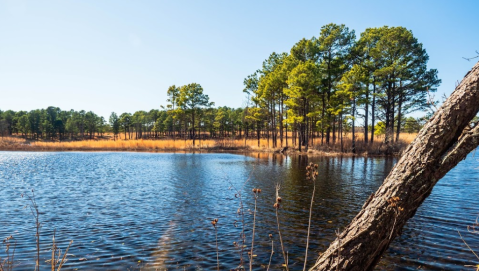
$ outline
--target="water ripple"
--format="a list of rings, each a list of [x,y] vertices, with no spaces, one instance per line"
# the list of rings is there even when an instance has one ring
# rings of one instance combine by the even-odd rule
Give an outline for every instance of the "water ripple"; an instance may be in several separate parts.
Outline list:
[[[308,261],[313,264],[317,253],[325,249],[334,238],[334,231],[348,224],[371,193],[379,187],[396,160],[381,158],[320,158],[269,156],[263,157],[226,154],[177,154],[100,152],[92,153],[72,152],[66,153],[0,152],[0,239],[13,234],[17,243],[17,270],[31,270],[35,260],[35,230],[33,218],[26,205],[30,203],[19,195],[34,189],[42,223],[41,248],[42,263],[49,258],[49,244],[55,229],[60,247],[65,248],[70,240],[74,240],[65,270],[148,270],[163,269],[210,270],[216,267],[216,235],[210,221],[218,217],[218,246],[222,269],[235,268],[240,262],[239,250],[232,242],[241,243],[241,216],[237,215],[239,200],[236,189],[241,191],[245,210],[245,231],[248,246],[251,239],[252,213],[254,202],[251,189],[257,187],[263,189],[257,204],[255,247],[255,267],[267,266],[271,250],[269,234],[273,234],[275,254],[272,263],[273,270],[281,269],[282,259],[276,232],[276,219],[273,207],[276,183],[282,184],[283,209],[279,212],[284,240],[289,256],[292,269],[301,269],[304,258],[310,195],[313,185],[304,179],[304,169],[308,162],[318,163],[320,175],[317,184],[309,257]],[[432,194],[405,227],[401,236],[396,239],[378,266],[377,270],[461,270],[477,261],[463,243],[456,231],[461,231],[466,241],[473,247],[478,248],[478,236],[466,233],[466,227],[474,222],[478,214],[477,201],[479,193],[477,162],[471,155],[436,185]]]

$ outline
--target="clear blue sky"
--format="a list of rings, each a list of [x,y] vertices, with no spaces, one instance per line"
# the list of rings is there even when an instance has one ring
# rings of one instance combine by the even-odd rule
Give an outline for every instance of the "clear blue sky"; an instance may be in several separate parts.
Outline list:
[[[322,26],[329,23],[345,24],[359,35],[366,27],[403,26],[411,30],[426,49],[430,57],[429,67],[438,69],[443,82],[436,97],[453,92],[456,81],[461,79],[477,60],[469,62],[461,57],[475,56],[475,50],[479,50],[479,1],[303,1],[210,1],[206,0],[176,1],[136,1],[104,0],[48,1],[0,0],[0,109],[27,110],[57,106],[65,110],[91,110],[107,118],[113,110],[118,113],[154,109],[166,104],[166,90],[171,84],[181,85],[193,82],[199,83],[217,106],[241,107],[247,99],[242,92],[244,78],[260,67],[262,62],[272,52],[287,52],[300,38],[318,36]]]

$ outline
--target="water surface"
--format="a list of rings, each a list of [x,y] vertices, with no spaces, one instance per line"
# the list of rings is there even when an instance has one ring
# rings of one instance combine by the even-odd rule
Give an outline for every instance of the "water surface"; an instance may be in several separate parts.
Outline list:
[[[280,271],[282,262],[274,208],[275,186],[280,183],[283,205],[279,215],[285,248],[288,252],[291,270],[302,270],[312,184],[304,178],[306,163],[313,162],[319,164],[319,169],[310,243],[309,264],[313,264],[318,253],[325,250],[334,237],[334,231],[347,225],[361,207],[368,196],[377,189],[396,161],[391,158],[288,157],[280,155],[186,154],[97,152],[93,153],[70,152],[66,153],[0,152],[0,239],[12,234],[17,242],[16,257],[17,270],[33,270],[35,253],[35,228],[34,219],[27,206],[30,202],[19,195],[33,190],[40,210],[42,263],[50,257],[49,245],[55,228],[60,247],[65,248],[70,240],[74,241],[70,249],[67,264],[63,270],[212,270],[216,268],[216,234],[210,220],[218,218],[217,234],[220,263],[224,271],[240,265],[242,219],[245,223],[246,246],[250,249],[254,204],[252,188],[261,188],[262,192],[257,201],[256,231],[254,257],[255,270],[265,269],[269,262],[272,244],[269,234],[273,235],[274,254],[272,258],[271,269]],[[466,227],[473,224],[478,214],[479,184],[476,158],[470,156],[438,183],[431,195],[405,227],[401,236],[396,239],[379,265],[377,270],[474,270],[466,266],[479,262],[462,242],[457,231],[461,231],[468,244],[479,251],[479,237],[467,232]],[[237,214],[240,203],[239,192],[244,206],[244,217]]]

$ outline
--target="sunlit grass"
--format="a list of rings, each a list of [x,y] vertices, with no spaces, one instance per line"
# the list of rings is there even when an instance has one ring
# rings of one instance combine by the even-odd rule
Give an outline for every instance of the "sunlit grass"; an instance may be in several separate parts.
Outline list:
[[[94,150],[113,149],[134,149],[168,150],[175,149],[180,150],[185,149],[189,149],[193,147],[192,140],[145,140],[142,139],[138,140],[86,140],[80,141],[58,142],[32,142],[31,144],[33,147],[49,149],[47,148],[62,149],[90,149]],[[215,147],[216,143],[214,140],[207,140],[205,141],[197,142],[197,148],[210,148]]]
[[[102,138],[91,140],[67,141],[32,141],[17,137],[6,137],[0,138],[0,148],[4,149],[35,150],[145,150],[162,151],[208,149],[244,149],[256,151],[270,150],[273,149],[273,143],[271,139],[263,138],[259,139],[259,145],[257,138],[250,138],[246,140],[242,138],[236,138],[210,139],[202,140],[196,139],[193,147],[193,140],[175,139],[129,139],[131,140],[120,139],[114,140],[108,135]],[[374,143],[364,144],[363,134],[356,135],[356,149],[360,152],[379,152],[383,145],[384,136],[376,137]],[[310,142],[314,149],[324,151],[337,152],[341,151],[341,141],[337,138],[334,144],[327,145],[325,144],[321,145],[321,138],[316,138]],[[415,138],[417,134],[400,133],[400,142],[395,145],[404,146],[410,143]],[[351,133],[343,137],[343,151],[348,152],[352,149]],[[282,146],[293,147],[293,140],[290,134],[287,142],[284,138]],[[278,148],[281,146],[279,138],[278,140]]]
[[[370,136],[368,137],[368,141],[367,145],[364,140],[364,134],[357,134],[355,142],[356,152],[366,154],[380,154],[384,153],[387,146],[384,142],[384,135],[379,136],[375,136],[372,144],[370,141]],[[350,153],[352,150],[352,136],[350,132],[347,136],[343,136],[342,147],[341,146],[341,142],[337,137],[334,144],[326,145],[325,144],[321,145],[321,139],[316,139],[313,143],[314,149],[319,150],[326,152],[341,152],[341,149],[344,151],[342,152]],[[394,142],[391,146],[392,148],[392,152],[399,152],[413,141],[416,137],[418,133],[400,133],[399,140],[397,143],[395,140],[396,136],[394,133]]]
[[[63,142],[51,142],[43,141],[30,143],[30,147],[37,149],[53,149],[76,150],[102,150],[115,149],[138,150],[188,150],[195,149],[236,148],[245,148],[257,149],[267,148],[268,144],[266,139],[261,139],[259,148],[257,146],[257,140],[246,140],[246,145],[244,139],[219,139],[195,140],[195,145],[193,146],[193,140],[175,139],[160,139],[156,140],[152,139],[126,140],[119,140],[101,139],[99,140],[65,141]],[[14,143],[25,143],[25,140],[17,139]]]

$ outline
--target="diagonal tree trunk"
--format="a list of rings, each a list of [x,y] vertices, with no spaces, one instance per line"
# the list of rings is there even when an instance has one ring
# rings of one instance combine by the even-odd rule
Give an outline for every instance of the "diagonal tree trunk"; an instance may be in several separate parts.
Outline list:
[[[404,225],[415,213],[418,208],[431,192],[434,186],[448,171],[454,167],[479,145],[479,125],[470,126],[470,122],[479,110],[479,61],[465,77],[460,84],[419,133],[415,140],[408,146],[403,155],[385,180],[381,187],[367,200],[362,209],[331,245],[319,258],[311,270],[372,270],[395,237],[399,235]]]

